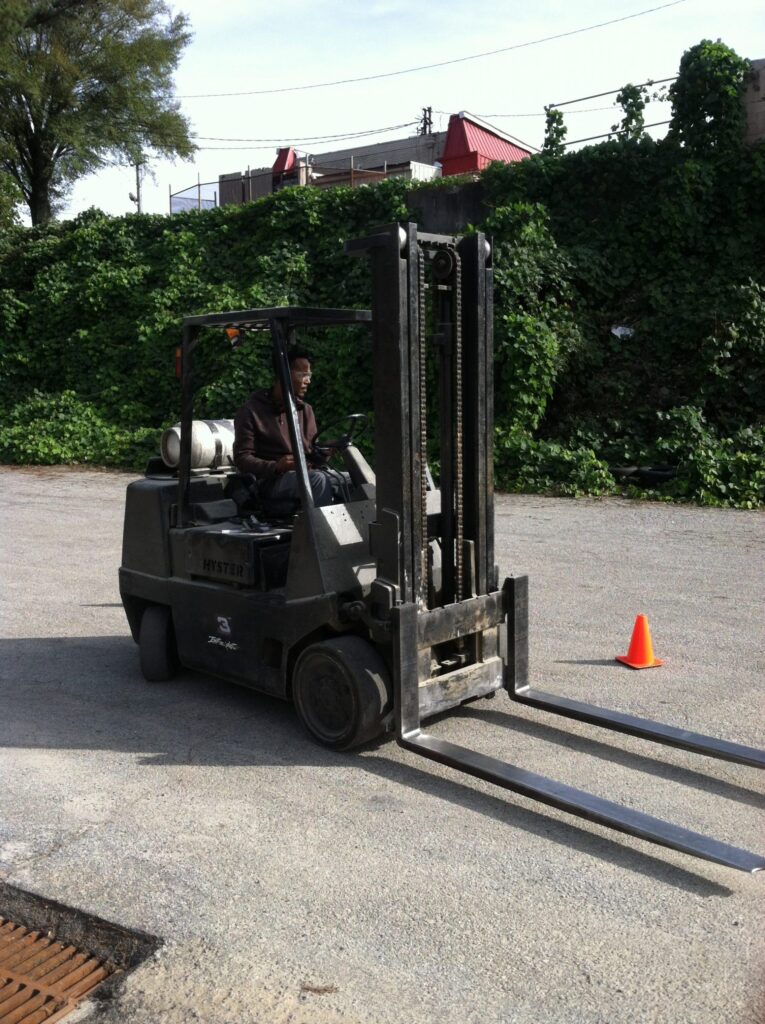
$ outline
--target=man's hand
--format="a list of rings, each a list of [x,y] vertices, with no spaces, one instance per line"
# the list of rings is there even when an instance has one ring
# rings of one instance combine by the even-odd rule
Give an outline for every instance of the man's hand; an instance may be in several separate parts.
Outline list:
[[[295,469],[295,460],[293,455],[289,454],[281,457],[276,463],[275,468],[277,475],[283,475],[286,473]]]

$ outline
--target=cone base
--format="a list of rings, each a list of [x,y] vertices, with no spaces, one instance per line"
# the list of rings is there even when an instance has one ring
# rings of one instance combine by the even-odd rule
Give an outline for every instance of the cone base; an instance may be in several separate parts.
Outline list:
[[[645,663],[639,663],[629,660],[629,655],[617,656],[614,659],[634,669],[642,669],[661,666],[665,662],[661,659],[655,659],[651,662]]]

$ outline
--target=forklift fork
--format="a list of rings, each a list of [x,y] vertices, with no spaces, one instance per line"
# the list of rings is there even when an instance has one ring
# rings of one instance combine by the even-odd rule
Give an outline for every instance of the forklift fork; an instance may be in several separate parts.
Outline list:
[[[520,576],[505,581],[505,589],[508,596],[507,607],[512,616],[508,623],[508,649],[513,652],[513,661],[505,687],[513,700],[535,708],[655,742],[684,749],[719,759],[759,768],[765,768],[765,751],[755,748],[723,740],[634,716],[624,714],[531,688],[528,681],[528,577]]]
[[[751,873],[765,869],[765,858],[503,761],[429,734],[421,727],[417,675],[418,607],[411,603],[393,608],[394,631],[398,647],[394,655],[394,689],[396,708],[397,741],[402,747],[427,758],[556,808],[624,833],[703,859]],[[645,720],[631,718],[545,694],[543,701],[518,678],[517,671],[527,665],[523,640],[515,645],[509,635],[503,683],[514,700],[524,700],[526,693],[533,695],[528,704],[568,715],[570,706],[574,709],[573,717],[609,727],[613,720],[622,731],[746,764],[763,765],[763,752],[713,739]],[[516,627],[525,625],[527,577],[507,579],[502,592],[511,601],[503,603],[511,635],[513,622]]]

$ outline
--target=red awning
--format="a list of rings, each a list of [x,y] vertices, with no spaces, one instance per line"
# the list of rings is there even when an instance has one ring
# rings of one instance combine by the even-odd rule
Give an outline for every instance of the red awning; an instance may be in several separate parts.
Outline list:
[[[277,157],[272,169],[272,175],[281,174],[291,170],[295,163],[295,153],[293,148],[289,147],[278,149]]]
[[[518,162],[529,157],[532,153],[502,133],[464,112],[451,115],[443,154],[441,158],[443,176],[482,170],[492,161],[500,161],[506,163]]]

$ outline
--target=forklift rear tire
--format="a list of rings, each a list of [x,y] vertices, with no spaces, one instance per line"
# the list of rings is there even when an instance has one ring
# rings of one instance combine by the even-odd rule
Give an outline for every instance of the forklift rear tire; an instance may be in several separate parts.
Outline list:
[[[145,609],[141,621],[139,639],[140,665],[145,679],[150,682],[167,681],[175,676],[178,666],[177,650],[171,612],[167,606],[159,605],[150,605]]]
[[[292,693],[297,712],[306,730],[321,744],[334,750],[348,750],[374,739],[384,731],[384,719],[392,707],[392,689],[386,664],[371,644],[358,636],[342,636],[337,638],[313,644],[301,652],[294,666],[292,681]]]

